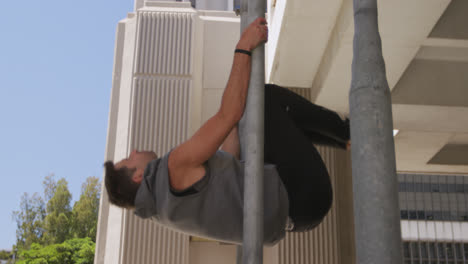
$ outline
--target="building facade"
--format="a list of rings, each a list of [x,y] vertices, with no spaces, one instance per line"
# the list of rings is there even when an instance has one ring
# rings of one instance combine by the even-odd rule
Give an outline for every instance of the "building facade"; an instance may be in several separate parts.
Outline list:
[[[405,263],[468,263],[468,176],[458,175],[434,175],[412,174],[399,174],[399,192],[403,245]]]

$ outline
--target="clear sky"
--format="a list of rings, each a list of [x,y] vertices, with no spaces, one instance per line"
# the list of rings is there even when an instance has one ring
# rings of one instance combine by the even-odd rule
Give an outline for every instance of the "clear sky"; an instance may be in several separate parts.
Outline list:
[[[12,211],[19,209],[20,198],[24,192],[43,194],[42,181],[47,174],[54,173],[57,179],[63,177],[68,181],[73,197],[73,202],[79,198],[81,185],[88,176],[102,177],[112,76],[115,32],[118,21],[124,18],[133,8],[133,0],[48,0],[44,1],[30,0],[17,1],[9,0],[1,0],[0,5],[1,14],[0,29],[0,158],[2,183],[0,193],[0,249],[10,249],[15,242],[16,225],[12,218]]]

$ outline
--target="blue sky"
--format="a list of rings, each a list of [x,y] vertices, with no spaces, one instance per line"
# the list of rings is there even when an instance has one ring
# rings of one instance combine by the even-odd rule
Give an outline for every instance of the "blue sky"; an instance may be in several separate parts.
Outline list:
[[[12,211],[19,209],[20,198],[24,192],[43,194],[42,181],[46,175],[53,173],[59,178],[66,178],[73,196],[73,202],[79,198],[81,185],[88,176],[102,177],[102,165],[104,157],[112,74],[115,32],[118,21],[124,18],[133,8],[133,0],[85,0],[77,1],[61,0],[31,1],[33,0],[17,1],[6,0],[0,2],[0,9],[2,13],[0,25],[0,154],[2,187],[0,193],[0,224],[1,228],[0,249],[10,249],[15,242],[16,225],[12,218]]]

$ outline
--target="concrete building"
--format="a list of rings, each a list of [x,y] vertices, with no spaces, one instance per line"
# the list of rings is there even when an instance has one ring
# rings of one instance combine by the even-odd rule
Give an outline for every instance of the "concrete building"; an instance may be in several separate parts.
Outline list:
[[[202,0],[185,2],[169,1],[135,0],[135,10],[117,25],[114,71],[105,159],[121,160],[134,148],[154,150],[161,155],[186,139],[216,111],[229,74],[234,49],[240,34],[239,18],[232,10],[236,2]],[[379,19],[388,79],[392,94],[394,127],[400,131],[395,137],[397,169],[404,182],[405,175],[438,174],[451,175],[450,179],[468,175],[468,59],[468,2],[464,0],[379,1]],[[346,114],[348,113],[348,92],[350,87],[353,31],[352,1],[336,0],[270,0],[267,11],[270,30],[269,42],[266,48],[266,81],[288,87],[316,103]],[[95,263],[191,263],[235,263],[235,246],[200,240],[134,217],[132,212],[109,205],[105,192],[103,192],[100,209]],[[324,147],[319,147],[331,175],[334,187],[334,206],[324,222],[315,230],[302,234],[288,234],[285,240],[274,247],[265,248],[264,263],[354,263],[354,241],[350,160],[347,152]],[[413,236],[413,230],[421,230],[431,219],[402,219],[403,238],[411,243],[408,248],[418,241],[427,241],[426,236]],[[407,205],[409,200],[404,200],[408,215],[424,211]],[[458,218],[446,221],[452,223],[466,221]]]

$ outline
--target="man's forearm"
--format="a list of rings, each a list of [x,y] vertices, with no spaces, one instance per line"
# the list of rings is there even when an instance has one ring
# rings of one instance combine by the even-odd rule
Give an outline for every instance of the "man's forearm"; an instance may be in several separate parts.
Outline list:
[[[251,70],[251,58],[249,55],[241,53],[235,53],[234,56],[233,64],[228,82],[222,97],[221,105],[219,110],[223,117],[227,118],[232,121],[234,126],[241,118],[244,111]]]
[[[243,53],[235,53],[232,67],[229,79],[223,95],[220,109],[218,113],[221,118],[228,121],[232,127],[240,120],[244,112],[251,69],[251,59],[250,55]],[[268,30],[265,18],[258,18],[253,22],[244,30],[238,43],[236,49],[251,51],[261,44],[268,40]]]

